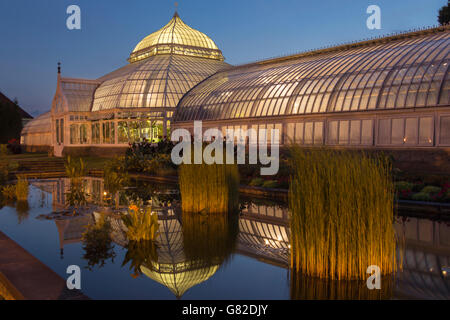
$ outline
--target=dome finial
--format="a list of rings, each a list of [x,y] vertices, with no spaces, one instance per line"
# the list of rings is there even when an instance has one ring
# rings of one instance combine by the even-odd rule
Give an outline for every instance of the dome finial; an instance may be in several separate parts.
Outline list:
[[[178,12],[177,13],[178,9],[178,4],[179,6],[178,2],[175,2],[175,9],[174,18],[177,17],[179,17]]]

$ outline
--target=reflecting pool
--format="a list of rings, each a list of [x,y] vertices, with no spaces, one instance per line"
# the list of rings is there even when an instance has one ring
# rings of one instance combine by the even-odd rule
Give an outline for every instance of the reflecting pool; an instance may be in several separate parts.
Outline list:
[[[28,204],[6,204],[0,210],[0,230],[25,248],[62,277],[67,278],[66,270],[69,265],[79,265],[82,269],[82,292],[93,299],[347,299],[415,299],[450,299],[450,275],[446,275],[446,267],[450,266],[450,227],[448,223],[414,218],[398,218],[395,224],[399,245],[398,255],[403,267],[394,277],[382,280],[382,291],[372,292],[361,282],[327,282],[289,274],[290,256],[288,210],[285,203],[276,203],[258,199],[241,199],[240,214],[215,216],[181,214],[178,207],[179,197],[176,186],[134,181],[131,185],[118,194],[110,195],[105,192],[102,179],[89,177],[84,179],[85,190],[89,196],[89,205],[82,215],[62,214],[66,207],[66,198],[71,183],[66,178],[31,181]],[[143,201],[158,213],[160,227],[156,245],[144,242],[138,244],[128,241],[120,216],[111,206],[112,202],[118,201],[123,211],[135,199]],[[104,219],[108,220],[107,238],[83,237],[89,225],[97,225]]]

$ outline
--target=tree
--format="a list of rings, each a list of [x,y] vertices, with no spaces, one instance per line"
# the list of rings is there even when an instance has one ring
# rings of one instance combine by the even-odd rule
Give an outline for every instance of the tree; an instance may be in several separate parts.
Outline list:
[[[19,110],[16,105],[9,103],[0,103],[0,144],[6,144],[9,140],[14,139],[20,140],[20,136],[22,128],[22,117]]]
[[[438,19],[440,25],[442,25],[450,23],[450,0],[449,0],[446,6],[444,6],[439,10],[439,14]]]

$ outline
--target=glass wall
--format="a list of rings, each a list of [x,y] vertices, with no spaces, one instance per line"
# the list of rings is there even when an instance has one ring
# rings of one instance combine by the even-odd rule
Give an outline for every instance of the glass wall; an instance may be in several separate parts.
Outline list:
[[[400,146],[398,145],[413,146],[433,146],[434,142],[434,125],[432,116],[421,116],[419,117],[400,117],[380,119],[378,129],[378,145],[393,145]]]
[[[147,120],[131,120],[125,121],[118,121],[118,144],[125,144],[146,141],[156,143],[162,139],[163,131],[163,121]]]
[[[440,144],[443,145],[450,145],[450,115],[446,116],[442,116],[440,119]]]
[[[111,121],[109,122],[103,122],[102,125],[102,143],[105,144],[115,144],[115,123]]]
[[[294,143],[302,145],[323,145],[324,141],[324,121],[305,121],[307,122],[288,123],[286,130],[286,139],[284,139],[284,143]]]
[[[100,123],[98,122],[93,122],[91,125],[91,138],[92,144],[100,144]]]

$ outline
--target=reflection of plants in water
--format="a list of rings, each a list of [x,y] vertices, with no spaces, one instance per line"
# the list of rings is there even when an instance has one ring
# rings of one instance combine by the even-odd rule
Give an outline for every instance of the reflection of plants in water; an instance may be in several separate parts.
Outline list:
[[[82,158],[76,159],[74,159],[69,156],[68,156],[65,162],[65,170],[66,174],[71,180],[74,179],[80,179],[86,175],[86,168]]]
[[[76,160],[68,156],[65,163],[65,169],[66,173],[70,180],[71,185],[70,190],[66,195],[68,205],[77,208],[86,205],[87,201],[87,195],[84,191],[83,181],[83,177],[85,176],[87,171],[84,163],[82,159],[80,158]]]
[[[129,241],[144,241],[155,240],[158,234],[159,224],[158,219],[158,215],[156,212],[152,212],[152,207],[142,208],[142,203],[141,203],[137,205],[131,205],[127,213],[122,215],[122,220],[127,229],[126,233]]]
[[[15,185],[7,185],[2,187],[2,195],[4,199],[4,200],[8,201],[15,200],[16,196],[16,189]]]
[[[136,201],[142,200],[144,203],[148,201],[157,199],[161,202],[166,204],[171,203],[180,199],[180,196],[178,192],[174,192],[174,186],[170,185],[134,180],[125,191],[127,198],[133,202],[138,202]]]
[[[17,201],[16,205],[16,209],[18,220],[19,225],[29,217],[29,206],[28,201],[23,201]]]
[[[187,259],[192,260],[199,260],[215,264],[220,264],[228,259],[235,249],[237,237],[239,231],[237,214],[214,214],[182,213],[182,226],[184,245],[184,251]]]
[[[341,280],[342,281],[322,279],[304,276],[293,271],[290,275],[290,291],[291,299],[296,300],[384,300],[392,298],[395,281],[391,276],[381,277],[381,290],[369,290],[366,283],[366,280],[355,280],[351,281]]]
[[[66,200],[68,205],[73,207],[78,208],[87,204],[87,195],[84,191],[84,187],[82,181],[83,180],[73,179],[71,181],[71,186],[69,192],[65,194],[66,196]]]
[[[126,248],[127,250],[124,260],[122,264],[122,267],[130,262],[130,268],[133,272],[132,276],[135,278],[142,274],[141,267],[143,264],[148,266],[152,264],[152,262],[158,261],[157,246],[156,241],[129,241],[129,242]]]
[[[112,230],[110,222],[102,215],[98,222],[87,226],[87,230],[83,234],[82,238],[84,254],[83,257],[88,263],[87,269],[92,270],[97,264],[100,268],[105,265],[106,261],[110,259],[113,262],[116,255],[114,251],[114,246],[110,235]]]
[[[124,166],[124,162],[123,158],[116,158],[116,159],[109,161],[105,164],[104,171],[104,183],[105,189],[111,193],[112,195],[116,195],[124,186],[128,184],[129,180],[128,173]],[[117,210],[119,207],[119,201],[115,200],[115,206]]]
[[[17,181],[15,193],[16,193],[16,199],[19,201],[26,201],[28,198],[28,192],[29,190],[28,181],[25,177],[21,176],[18,176],[18,181]]]

